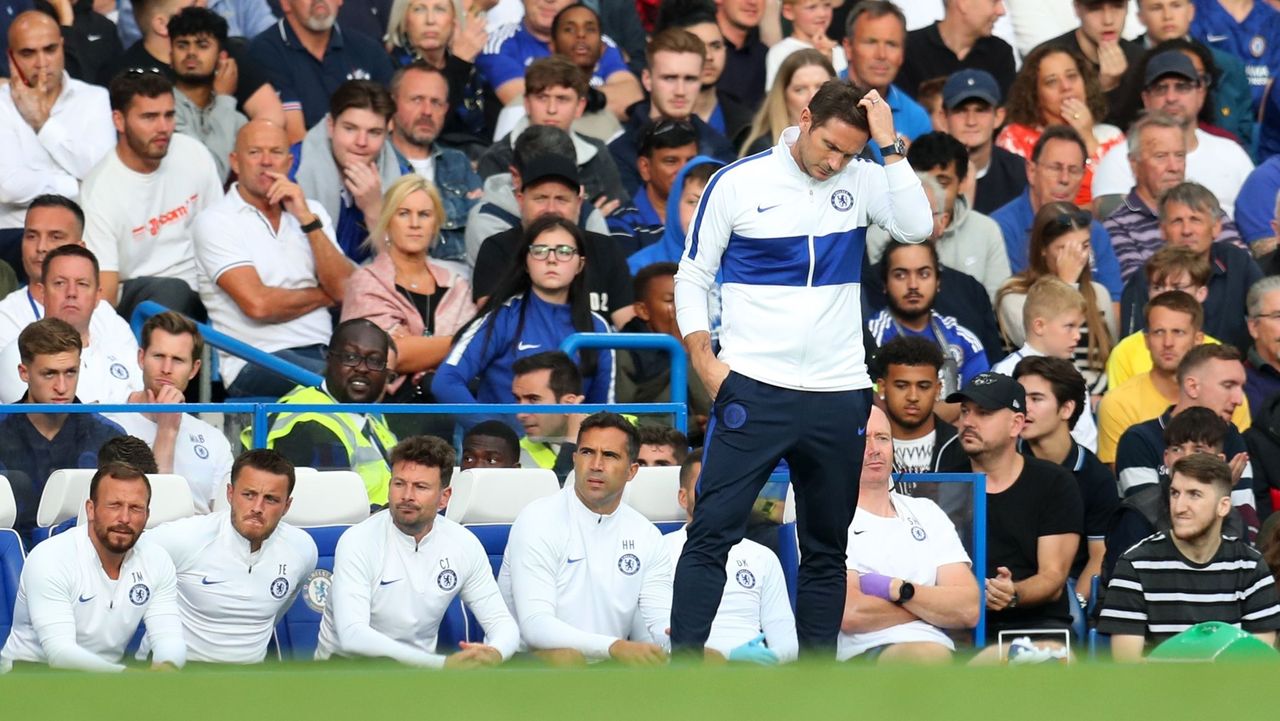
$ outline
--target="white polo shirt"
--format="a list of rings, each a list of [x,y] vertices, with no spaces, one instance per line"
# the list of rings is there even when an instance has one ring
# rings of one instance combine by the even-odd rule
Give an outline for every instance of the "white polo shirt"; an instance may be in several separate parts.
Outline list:
[[[573,648],[592,660],[609,659],[609,647],[620,638],[659,644],[668,651],[673,572],[670,557],[658,529],[639,513],[623,502],[612,515],[600,515],[587,508],[578,497],[571,481],[559,493],[533,501],[517,517],[510,534],[498,581],[505,599],[515,613],[524,643],[533,650]]]
[[[468,529],[440,515],[420,543],[398,529],[386,509],[347,530],[337,544],[332,580],[319,632],[316,660],[326,660],[333,656],[390,658],[411,666],[442,668],[447,656],[436,652],[439,626],[449,605],[458,594],[476,615],[487,636],[486,643],[500,651],[505,661],[515,653],[519,642],[519,630],[502,598],[482,544]]]
[[[17,340],[20,333],[30,324],[46,316],[43,304],[30,293],[30,285],[11,292],[0,301],[0,348],[6,347]],[[113,345],[118,344],[123,351],[130,343],[136,352],[137,345],[128,322],[123,319],[110,304],[101,299],[90,317],[90,338],[102,338]]]
[[[154,651],[154,662],[184,666],[186,654],[178,608],[174,567],[165,551],[147,541],[148,531],[126,555],[117,580],[108,578],[88,535],[89,526],[80,526],[38,544],[30,553],[23,568],[16,601],[12,631],[0,655],[0,671],[8,670],[14,662],[46,663],[55,668],[95,671],[123,671],[121,659],[140,622],[145,621],[147,639]]]
[[[194,229],[196,260],[199,266],[199,291],[211,322],[217,329],[261,350],[273,352],[296,347],[328,343],[332,332],[332,318],[328,309],[320,308],[287,322],[275,323],[255,321],[245,314],[230,295],[217,286],[217,280],[225,271],[244,266],[254,267],[265,286],[290,289],[319,287],[311,246],[297,219],[288,212],[282,213],[278,232],[273,231],[267,219],[241,197],[236,183],[222,198],[204,211],[197,220]],[[220,367],[225,385],[231,384],[245,364],[243,360],[226,353],[220,353]],[[337,249],[334,224],[317,201],[307,200],[308,209],[324,224],[324,233]]]
[[[768,647],[785,663],[798,657],[798,639],[784,574],[776,553],[758,543],[745,538],[730,549],[724,592],[705,645],[727,657],[732,650],[750,641],[764,631]],[[687,540],[687,526],[665,536],[664,540],[674,569]]]
[[[225,485],[235,461],[229,442],[220,430],[191,414],[182,414],[174,452],[174,473],[181,476],[187,481],[192,493],[196,513],[202,515],[210,512],[213,498],[225,496]],[[105,414],[107,418],[119,424],[127,434],[139,438],[154,448],[157,424],[140,413]]]
[[[138,365],[137,343],[129,327],[118,315],[114,320],[104,320],[102,329],[95,329],[91,316],[90,344],[81,351],[80,371],[77,383],[76,397],[84,403],[125,403],[131,393],[143,389],[142,373]],[[27,384],[22,381],[18,371],[21,360],[18,342],[15,338],[0,354],[0,403],[15,403],[27,392]]]
[[[949,517],[931,500],[906,496],[891,491],[890,497],[897,515],[891,517],[880,517],[859,508],[850,527],[847,568],[858,573],[877,573],[903,579],[917,586],[937,585],[937,568],[949,564],[971,562]],[[934,642],[954,651],[954,644],[942,630],[921,619],[872,632],[850,634],[840,633],[837,640],[837,660],[844,661],[875,647],[908,642]]]
[[[307,533],[282,522],[255,553],[250,551],[249,542],[234,529],[228,511],[171,521],[147,532],[148,541],[166,551],[176,567],[178,606],[190,661],[243,664],[263,662],[276,622],[291,605],[302,581],[315,569],[318,554],[315,543]],[[139,655],[144,657],[149,647],[145,642]]]

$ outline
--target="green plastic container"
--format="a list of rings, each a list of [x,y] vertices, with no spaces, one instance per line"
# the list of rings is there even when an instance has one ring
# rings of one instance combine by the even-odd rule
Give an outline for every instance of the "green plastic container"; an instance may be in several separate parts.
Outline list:
[[[1148,660],[1155,662],[1198,662],[1280,660],[1280,652],[1247,632],[1223,622],[1204,622],[1196,625],[1163,642],[1149,654]]]

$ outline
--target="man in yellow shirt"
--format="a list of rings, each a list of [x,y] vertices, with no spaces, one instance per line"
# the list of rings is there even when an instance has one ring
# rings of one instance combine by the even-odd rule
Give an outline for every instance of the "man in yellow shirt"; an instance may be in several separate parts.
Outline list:
[[[1150,371],[1133,376],[1107,393],[1098,408],[1099,443],[1097,456],[1105,463],[1114,463],[1117,445],[1121,436],[1131,426],[1157,417],[1178,400],[1179,389],[1176,377],[1178,365],[1191,349],[1205,342],[1201,329],[1203,324],[1203,310],[1196,298],[1180,290],[1165,291],[1148,302],[1146,312],[1147,328],[1142,333],[1152,366]],[[1233,411],[1232,420],[1240,432],[1246,430],[1251,423],[1247,404],[1242,404]]]

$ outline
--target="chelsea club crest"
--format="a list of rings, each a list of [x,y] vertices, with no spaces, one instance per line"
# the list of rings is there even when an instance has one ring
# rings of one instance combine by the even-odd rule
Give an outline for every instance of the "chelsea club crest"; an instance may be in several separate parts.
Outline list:
[[[842,189],[838,189],[831,195],[831,204],[836,210],[844,212],[850,210],[853,204],[853,199],[852,195],[848,190]]]

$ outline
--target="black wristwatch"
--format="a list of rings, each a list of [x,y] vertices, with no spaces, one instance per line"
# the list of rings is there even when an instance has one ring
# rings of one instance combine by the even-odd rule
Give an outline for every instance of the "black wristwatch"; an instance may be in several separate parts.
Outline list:
[[[914,598],[915,586],[909,581],[903,580],[900,586],[898,598],[894,603],[898,605],[902,605]]]
[[[891,155],[897,155],[905,157],[907,149],[906,144],[901,136],[897,136],[892,144],[879,147],[881,155],[886,158]]]
[[[1006,607],[1011,609],[1017,607],[1020,600],[1019,594],[1015,589],[1010,600]]]
[[[322,219],[317,214],[312,222],[301,226],[301,230],[305,233],[308,234],[315,231],[320,230],[324,227]]]

